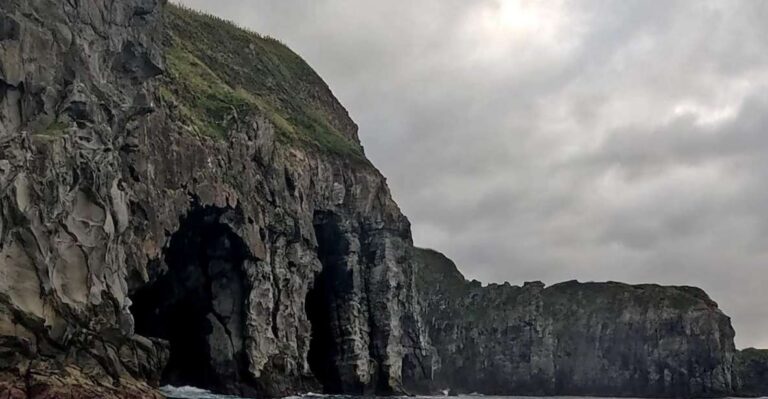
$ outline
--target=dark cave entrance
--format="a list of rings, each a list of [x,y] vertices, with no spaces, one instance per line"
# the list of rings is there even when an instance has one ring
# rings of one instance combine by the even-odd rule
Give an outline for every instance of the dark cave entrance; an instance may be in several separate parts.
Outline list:
[[[249,255],[246,245],[224,220],[234,213],[230,208],[194,207],[182,221],[178,231],[171,236],[170,244],[164,252],[166,271],[152,283],[138,289],[131,297],[133,303],[131,309],[135,322],[135,332],[139,335],[164,339],[170,342],[170,357],[160,383],[178,386],[188,385],[209,389],[217,392],[238,393],[237,384],[245,366],[243,347],[244,325],[244,296],[248,294],[242,265]]]
[[[352,277],[344,263],[349,250],[349,244],[344,240],[340,230],[338,216],[329,212],[316,212],[314,216],[314,227],[318,245],[318,257],[322,264],[322,271],[317,275],[313,286],[308,293],[306,301],[306,313],[311,324],[312,330],[308,360],[310,369],[326,394],[363,394],[363,387],[350,386],[344,381],[338,360],[343,356],[342,349],[338,346],[342,343],[339,318],[344,311],[345,304],[348,303],[344,295],[352,290]]]

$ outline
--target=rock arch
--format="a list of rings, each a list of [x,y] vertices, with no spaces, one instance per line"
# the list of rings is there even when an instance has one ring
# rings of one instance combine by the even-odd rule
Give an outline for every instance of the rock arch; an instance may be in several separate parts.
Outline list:
[[[194,205],[182,220],[164,252],[163,274],[152,282],[138,289],[131,297],[136,334],[168,340],[170,347],[170,357],[162,376],[162,384],[191,385],[222,392],[238,393],[238,383],[246,373],[246,362],[243,342],[245,334],[245,304],[249,289],[243,266],[250,256],[247,246],[227,221],[233,219],[233,209]]]

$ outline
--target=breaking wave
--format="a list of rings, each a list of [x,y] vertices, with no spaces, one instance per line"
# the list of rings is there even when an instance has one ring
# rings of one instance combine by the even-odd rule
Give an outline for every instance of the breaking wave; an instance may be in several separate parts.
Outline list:
[[[207,390],[190,386],[175,387],[175,386],[168,385],[160,388],[160,391],[169,398],[178,399],[236,399],[236,396],[214,394]]]

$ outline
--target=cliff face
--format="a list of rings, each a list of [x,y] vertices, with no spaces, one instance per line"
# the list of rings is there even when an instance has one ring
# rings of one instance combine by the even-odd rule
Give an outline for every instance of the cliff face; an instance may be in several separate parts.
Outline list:
[[[419,322],[409,253],[411,245],[409,224],[391,198],[383,176],[366,161],[353,123],[322,81],[302,60],[279,43],[241,30],[223,22],[151,0],[76,1],[8,0],[0,4],[0,269],[0,391],[15,397],[94,397],[155,395],[146,383],[194,384],[227,393],[281,395],[304,390],[356,393],[402,391],[424,380],[429,350]]]
[[[737,352],[735,359],[737,394],[744,396],[764,396],[768,395],[768,350],[762,350],[751,348]]]
[[[691,287],[632,286],[618,283],[563,283],[545,288],[542,283],[527,283],[523,287],[492,284],[483,288],[478,282],[466,282],[452,262],[441,254],[430,250],[416,250],[419,261],[419,289],[425,291],[424,319],[441,362],[435,378],[438,385],[462,392],[479,392],[489,394],[647,396],[699,397],[728,395],[733,392],[734,355],[733,332],[730,321],[702,291]]]
[[[122,376],[120,391],[127,397],[151,397],[144,381],[157,381],[168,350],[160,341],[133,336],[126,281],[131,265],[131,182],[122,176],[122,152],[134,131],[148,131],[147,114],[153,110],[152,89],[146,81],[162,72],[162,51],[157,44],[161,37],[161,17],[153,1],[71,1],[7,0],[0,5],[0,266],[0,391],[9,392],[11,397],[59,397],[67,392],[94,397],[97,391],[114,392],[110,383]]]

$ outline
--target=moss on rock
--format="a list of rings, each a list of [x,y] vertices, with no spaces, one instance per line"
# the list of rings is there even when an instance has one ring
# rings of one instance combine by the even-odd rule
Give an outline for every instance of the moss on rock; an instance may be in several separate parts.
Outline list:
[[[309,147],[357,161],[367,162],[357,138],[357,128],[322,80],[301,58],[280,42],[239,27],[228,21],[180,6],[169,5],[166,18],[167,31],[165,40],[168,72],[160,90],[161,100],[172,103],[180,118],[193,133],[224,140],[236,123],[250,113],[262,115],[272,122],[282,144]]]

